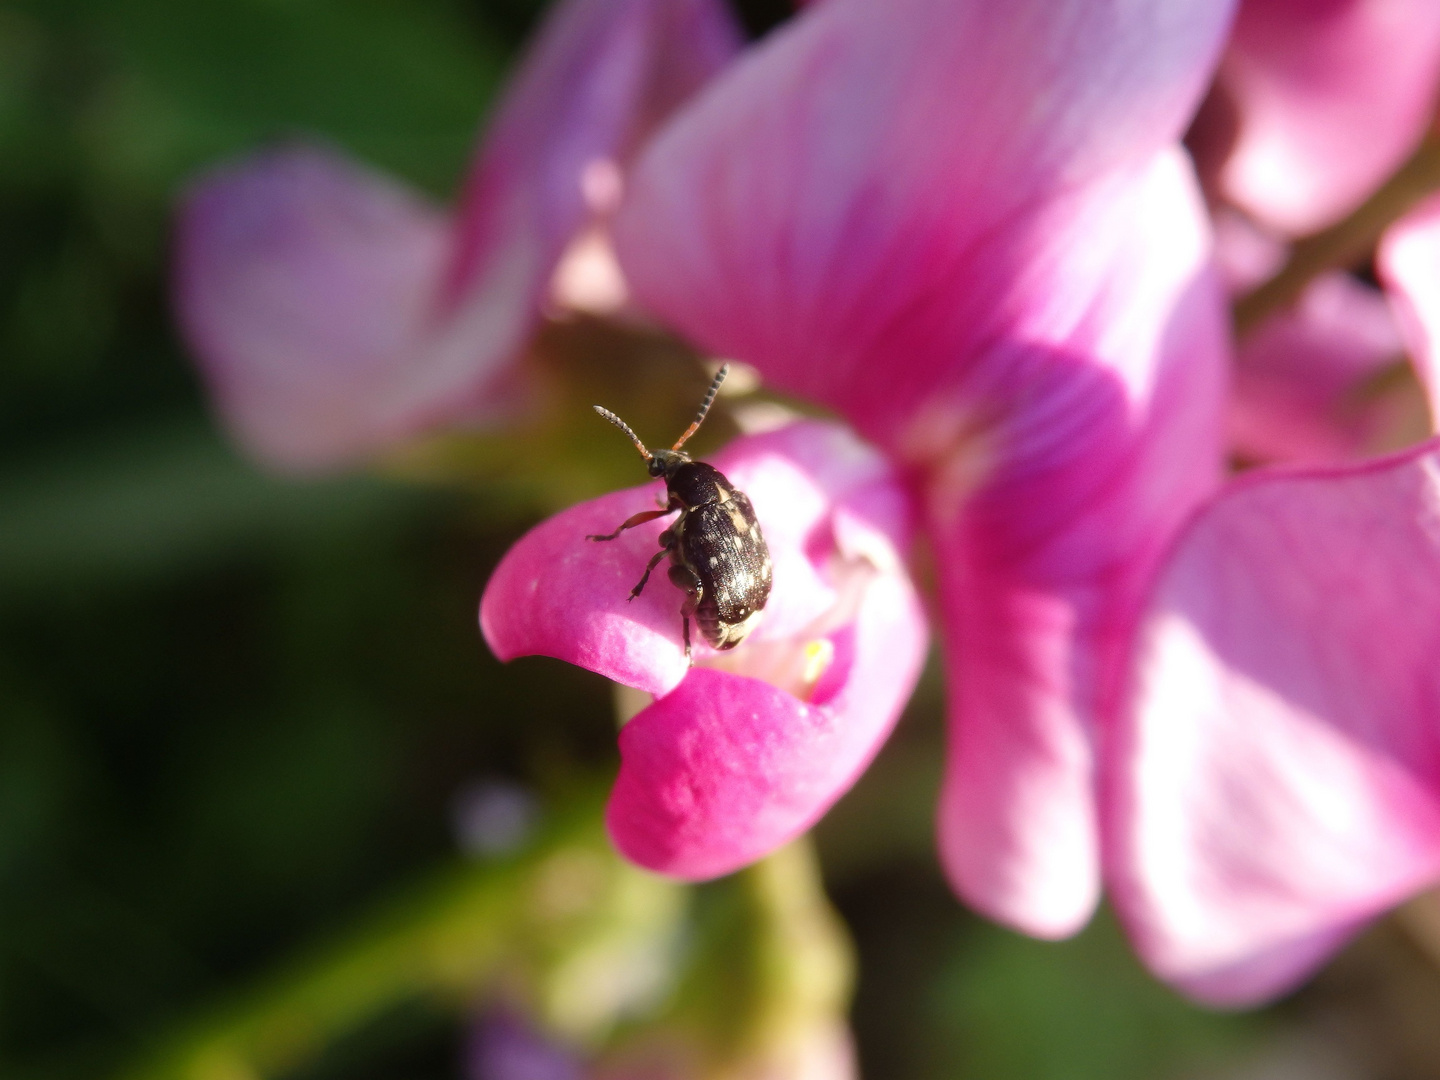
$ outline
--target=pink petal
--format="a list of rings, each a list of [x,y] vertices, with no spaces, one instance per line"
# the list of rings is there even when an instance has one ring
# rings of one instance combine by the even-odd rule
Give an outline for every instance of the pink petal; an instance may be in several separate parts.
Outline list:
[[[1087,920],[1099,895],[1098,842],[1093,790],[1093,740],[1111,708],[1130,617],[1170,534],[1218,480],[1225,335],[1215,281],[1199,272],[1207,253],[1199,196],[1170,159],[1113,209],[1118,251],[1086,317],[1106,332],[1089,346],[1112,366],[1081,360],[1086,354],[1003,343],[984,355],[993,424],[957,451],[954,477],[942,473],[931,487],[930,522],[945,618],[945,645],[951,691],[950,750],[939,816],[941,859],[958,892],[984,913],[1034,934],[1054,938],[1073,932]]]
[[[398,362],[421,351],[450,249],[444,218],[405,189],[327,149],[292,145],[210,173],[193,186],[181,206],[176,230],[175,277],[177,315],[224,417],[240,442],[259,458],[277,466],[313,469],[360,453],[400,434],[405,424],[394,403],[405,394],[410,376]]]
[[[177,221],[176,307],[228,423],[246,448],[277,467],[312,469],[344,464],[437,425],[471,421],[505,407],[504,375],[528,340],[562,250],[586,222],[605,211],[601,182],[627,163],[650,128],[734,56],[739,40],[721,0],[567,0],[557,5],[498,112],[477,159],[457,222],[448,222],[401,188],[329,151],[302,147],[266,154],[202,178],[188,194]]]
[[[1382,280],[1390,295],[1396,316],[1412,362],[1428,394],[1432,422],[1440,417],[1440,196],[1431,196],[1391,227],[1384,236],[1377,255],[1377,266]]]
[[[658,483],[604,495],[561,512],[532,529],[506,554],[492,576],[482,598],[480,617],[483,635],[495,655],[503,661],[526,655],[552,656],[586,668],[621,683],[653,694],[665,693],[678,684],[686,672],[679,613],[682,596],[665,578],[665,566],[659,567],[640,597],[628,601],[629,591],[638,582],[669,519],[653,521],[629,530],[613,542],[589,542],[586,536],[608,534],[634,513],[655,508],[664,495],[664,486]]]
[[[1084,299],[1047,261],[1083,262],[1087,281],[1102,276],[1114,246],[1097,223],[1087,184],[1102,177],[1134,173],[1183,128],[1217,54],[1230,6],[1216,0],[1098,4],[1082,0],[1029,0],[1000,4],[977,0],[832,0],[809,8],[767,38],[674,118],[641,158],[615,229],[620,258],[640,303],[708,348],[756,364],[776,387],[834,406],[880,443],[889,445],[938,388],[1028,317],[1026,332],[1064,343],[1083,317]]]
[[[879,574],[869,586],[854,625],[834,634],[840,678],[820,682],[809,704],[754,678],[701,668],[693,669],[675,690],[641,712],[620,731],[622,766],[607,811],[607,824],[614,842],[626,857],[649,869],[692,880],[721,876],[754,861],[806,831],[852,784],[884,742],[917,681],[926,650],[925,620],[919,601],[905,573]]]
[[[1279,237],[1260,227],[1252,220],[1235,210],[1221,207],[1212,212],[1216,263],[1227,290],[1232,295],[1242,294],[1258,286],[1279,271],[1288,257],[1289,245]]]
[[[588,534],[607,534],[633,514],[658,507],[664,499],[664,484],[656,483],[609,494],[568,509],[533,528],[502,558],[482,597],[481,624],[487,642],[502,661],[523,655],[554,656],[655,695],[671,691],[685,674],[680,609],[684,596],[665,579],[666,563],[661,563],[641,595],[631,602],[627,597],[654,553],[669,517],[642,524],[610,542],[588,542]],[[867,509],[888,542],[903,552],[909,533],[908,506],[884,505],[876,513],[873,486],[894,484],[884,461],[835,425],[803,422],[771,434],[738,440],[713,461],[752,500],[774,563],[774,586],[762,620],[746,641],[761,642],[793,636],[834,605],[837,596],[827,577],[827,554],[814,546],[839,508],[853,502],[858,513]],[[697,636],[694,643],[697,660],[715,654]]]
[[[1222,195],[1266,223],[1297,236],[1331,224],[1359,205],[1416,147],[1433,113],[1440,84],[1440,6],[1429,0],[1243,0],[1217,84],[1225,104],[1211,111],[1226,114],[1219,122],[1234,129],[1217,177]]]
[[[1360,923],[1440,877],[1440,543],[1440,444],[1433,442],[1400,457],[1349,469],[1254,476],[1212,503],[1187,530],[1160,577],[1138,637],[1131,707],[1113,745],[1106,822],[1113,896],[1144,959],[1163,977],[1211,1003],[1248,1004],[1282,992],[1304,977]]]
[[[552,12],[496,113],[467,182],[459,222],[461,250],[451,272],[451,288],[458,299],[524,289],[527,302],[519,305],[529,322],[563,249],[586,221],[613,208],[615,167],[627,164],[651,130],[736,56],[741,41],[724,0],[562,0]]]
[[[1242,343],[1227,417],[1231,449],[1247,460],[1307,463],[1339,462],[1361,456],[1380,436],[1388,418],[1381,406],[1366,397],[1366,386],[1383,371],[1401,361],[1404,350],[1389,307],[1382,293],[1339,272],[1321,278],[1311,285],[1294,309],[1277,314]]]

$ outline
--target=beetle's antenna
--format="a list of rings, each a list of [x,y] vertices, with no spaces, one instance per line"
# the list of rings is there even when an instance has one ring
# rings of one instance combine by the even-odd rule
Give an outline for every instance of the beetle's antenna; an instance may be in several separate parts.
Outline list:
[[[596,412],[624,432],[647,461],[651,459],[652,455],[632,429],[618,415],[599,405],[592,406]]]
[[[672,451],[678,451],[682,446],[698,429],[705,418],[716,396],[720,386],[728,374],[729,364],[725,363],[720,367],[710,385],[700,406],[695,419],[672,447]]]

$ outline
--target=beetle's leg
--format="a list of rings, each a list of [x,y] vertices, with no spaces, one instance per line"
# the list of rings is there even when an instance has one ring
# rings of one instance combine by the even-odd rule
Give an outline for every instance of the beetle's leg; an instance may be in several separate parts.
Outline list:
[[[624,523],[612,533],[605,535],[588,534],[587,539],[594,541],[607,541],[616,539],[624,531],[673,512],[670,507],[665,509],[640,512],[627,519]]]
[[[686,593],[687,598],[681,609],[683,636],[687,665],[693,663],[690,633],[690,617],[694,612],[703,594],[703,586],[696,574],[687,566],[676,564],[669,567],[668,576],[672,583]]]
[[[640,581],[630,592],[628,599],[632,600],[640,594],[653,570],[658,564],[669,552],[669,548],[662,548],[650,560]]]

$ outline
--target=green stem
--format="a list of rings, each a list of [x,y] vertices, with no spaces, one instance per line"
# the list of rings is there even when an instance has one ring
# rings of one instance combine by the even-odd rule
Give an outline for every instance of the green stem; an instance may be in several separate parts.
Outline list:
[[[467,862],[452,866],[234,1002],[203,1015],[120,1074],[121,1080],[262,1080],[296,1070],[317,1058],[332,1043],[404,1003],[427,1000],[462,1009],[496,973],[539,940],[561,941],[584,935],[588,927],[576,925],[601,913],[612,915],[617,893],[634,892],[638,873],[615,858],[600,826],[598,808],[588,802],[582,810],[568,815],[525,855],[505,862]],[[565,887],[567,911],[547,911],[545,896],[559,879]],[[569,881],[588,882],[576,897]]]

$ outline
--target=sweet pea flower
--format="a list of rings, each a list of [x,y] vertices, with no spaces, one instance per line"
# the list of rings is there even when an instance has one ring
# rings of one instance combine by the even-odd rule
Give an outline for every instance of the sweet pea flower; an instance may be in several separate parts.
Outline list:
[[[1414,151],[1433,116],[1440,92],[1440,7],[1429,0],[1243,0],[1215,85],[1190,137],[1214,194],[1282,235],[1303,235],[1331,225],[1353,210]]]
[[[1036,935],[1065,936],[1087,920],[1100,889],[1094,748],[1113,707],[1129,620],[1169,535],[1218,481],[1226,352],[1220,290],[1210,266],[1204,207],[1176,142],[1202,91],[1226,29],[1228,5],[1207,0],[989,4],[976,0],[832,0],[810,6],[731,67],[661,128],[637,162],[614,225],[617,252],[637,305],[712,353],[753,363],[773,387],[832,407],[882,452],[917,512],[935,558],[951,692],[951,748],[939,819],[941,857],[958,893],[985,913]],[[546,652],[662,696],[621,731],[622,769],[609,816],[619,847],[645,865],[695,878],[722,872],[809,823],[854,775],[905,699],[911,669],[881,649],[918,650],[919,626],[899,603],[885,635],[869,636],[862,603],[852,650],[833,642],[846,702],[821,724],[828,673],[802,704],[809,641],[791,607],[816,618],[817,570],[776,557],[774,606],[734,671],[683,667],[674,589],[627,606],[623,599],[647,548],[581,544],[646,504],[625,492],[562,514],[519,543],[488,586],[481,617],[496,653]],[[903,571],[878,570],[870,587],[909,592]]]
[[[496,568],[482,598],[481,623],[488,644],[502,660],[532,653],[559,657],[656,697],[620,730],[621,770],[607,810],[607,824],[620,851],[639,864],[687,879],[711,878],[749,864],[807,829],[866,765],[894,724],[918,677],[927,643],[924,615],[904,565],[913,529],[909,500],[885,461],[833,424],[803,423],[738,441],[711,462],[751,499],[770,550],[776,581],[760,625],[735,649],[720,653],[696,639],[694,668],[688,667],[680,638],[680,592],[658,575],[632,603],[628,595],[657,546],[665,521],[648,522],[605,544],[587,541],[664,498],[663,485],[652,484],[602,496],[550,518],[521,539]]]
[[[281,469],[316,470],[352,463],[437,426],[493,419],[513,405],[513,363],[526,347],[566,251],[579,256],[561,269],[562,287],[595,262],[594,231],[614,208],[626,165],[655,126],[734,57],[740,38],[723,0],[565,0],[556,7],[502,100],[472,166],[458,209],[447,214],[404,186],[320,144],[284,145],[221,167],[190,185],[176,222],[173,293],[178,320],[228,428],[254,457]]]

